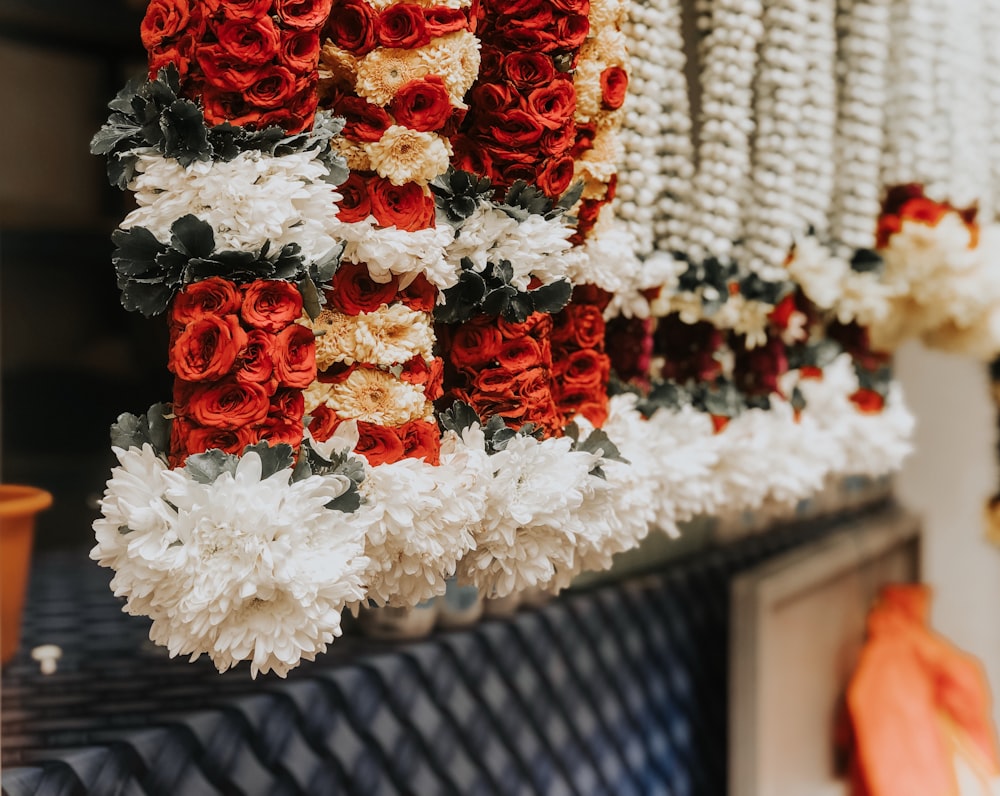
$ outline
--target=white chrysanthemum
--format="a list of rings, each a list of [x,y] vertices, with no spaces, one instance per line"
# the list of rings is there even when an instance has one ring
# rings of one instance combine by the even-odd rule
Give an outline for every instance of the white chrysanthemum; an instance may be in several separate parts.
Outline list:
[[[417,275],[422,274],[441,291],[457,284],[459,271],[445,259],[444,252],[453,236],[452,228],[446,225],[412,231],[401,230],[395,227],[378,228],[371,216],[367,220],[354,223],[340,223],[337,228],[338,233],[347,243],[344,255],[345,262],[366,263],[372,279],[378,282],[387,282],[395,275],[400,277],[401,286],[406,287]]]
[[[116,593],[127,598],[126,611],[147,614],[153,619],[149,638],[168,647],[171,655],[209,656],[221,671],[249,659],[252,675],[273,670],[282,676],[303,659],[311,660],[340,633],[340,613],[346,604],[361,598],[361,575],[368,563],[363,554],[363,535],[340,518],[349,516],[325,509],[326,504],[345,492],[351,483],[343,476],[314,476],[290,484],[290,468],[262,479],[262,463],[256,452],[243,455],[234,473],[224,473],[212,484],[196,483],[185,470],[162,470],[150,462],[151,451],[119,453],[122,467],[108,483],[105,520],[99,520],[99,544],[91,554],[104,564],[107,546],[100,539],[105,524],[129,517],[123,506],[140,496],[130,476],[139,476],[143,467],[158,485],[148,495],[149,502],[165,501],[174,509],[169,523],[149,522],[145,531],[127,532],[127,552],[116,556],[119,584]]]
[[[307,414],[314,411],[319,405],[325,405],[343,418],[369,422],[384,426],[395,427],[417,419],[429,419],[432,415],[432,407],[424,394],[422,386],[404,382],[387,372],[373,368],[362,367],[356,369],[344,380],[338,383],[313,382],[305,392],[305,410]]]
[[[812,234],[796,240],[793,254],[786,266],[789,276],[798,283],[806,297],[821,309],[828,310],[834,307],[841,294],[841,286],[846,275],[850,269],[848,263],[842,258],[834,256]]]
[[[590,4],[589,17],[591,31],[616,28],[624,23],[627,17],[628,7],[626,0],[592,0]]]
[[[601,111],[601,105],[602,95],[600,79],[601,73],[607,65],[594,59],[586,59],[581,57],[574,72],[574,86],[576,94],[576,100],[575,121],[583,124],[587,123]]]
[[[475,271],[482,272],[492,258],[488,255],[496,246],[498,242],[516,235],[519,224],[516,219],[487,203],[480,203],[472,214],[464,219],[452,239],[447,245],[446,257],[453,267],[458,271],[462,259],[467,258],[472,261]]]
[[[419,131],[400,125],[390,125],[378,141],[364,143],[363,147],[370,160],[371,168],[394,185],[402,185],[413,182],[425,185],[447,171],[452,153],[450,142],[438,134]]]
[[[185,168],[177,160],[150,153],[140,155],[136,165],[137,173],[129,185],[139,206],[125,217],[121,228],[147,227],[160,242],[169,243],[171,225],[184,215],[193,214],[213,227],[217,250],[257,250],[269,241],[272,251],[288,243],[298,243],[306,260],[315,260],[325,255],[337,245],[336,233],[337,223],[329,211],[341,198],[332,185],[323,180],[329,171],[311,150],[275,157],[254,151],[242,152],[231,161],[196,161]]]
[[[475,585],[488,597],[503,597],[517,591],[550,583],[558,570],[572,569],[580,529],[573,515],[584,503],[587,481],[596,458],[590,453],[570,451],[571,440],[563,438],[538,441],[530,437],[515,437],[505,449],[491,456],[492,477],[487,486],[488,496],[484,515],[473,528],[476,547],[459,562],[458,575],[461,580]]]
[[[480,64],[479,38],[465,29],[435,39],[428,45],[413,51],[427,72],[440,76],[444,83],[453,107],[465,108],[464,98],[478,76]]]
[[[361,488],[368,501],[362,509],[371,516],[365,551],[371,563],[366,573],[367,599],[379,604],[410,606],[444,593],[447,578],[454,575],[457,563],[475,544],[471,530],[484,512],[487,485],[493,479],[490,461],[485,452],[482,434],[478,429],[467,430],[464,439],[449,431],[442,440],[441,464],[436,467],[415,458],[367,468],[367,476]]]
[[[326,309],[309,324],[316,333],[316,362],[319,369],[324,370],[336,363],[352,364],[358,362],[387,367],[404,363],[418,356],[428,360],[432,358],[434,335],[427,313],[415,311],[400,303],[391,305],[384,305],[375,311],[352,316]]]

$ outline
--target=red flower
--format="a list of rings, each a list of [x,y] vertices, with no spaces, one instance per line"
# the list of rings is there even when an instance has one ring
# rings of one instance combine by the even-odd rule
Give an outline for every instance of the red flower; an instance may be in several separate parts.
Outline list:
[[[472,385],[475,390],[486,396],[497,396],[508,397],[514,394],[513,384],[517,375],[505,368],[499,367],[481,369],[476,373],[472,381]]]
[[[575,50],[582,46],[590,30],[588,16],[581,14],[571,14],[562,17],[556,21],[556,35],[560,49]]]
[[[487,131],[490,137],[504,147],[512,149],[522,149],[538,142],[543,132],[543,126],[533,115],[523,110],[516,108],[505,111],[500,115],[495,116]],[[572,169],[572,159],[570,165]]]
[[[304,389],[314,381],[316,376],[315,347],[315,337],[313,332],[305,326],[293,323],[278,334],[274,342],[274,374],[283,386]]]
[[[768,316],[770,321],[779,329],[785,329],[788,327],[792,314],[796,311],[795,294],[790,292],[773,309]]]
[[[278,65],[271,65],[262,68],[255,82],[246,91],[246,98],[247,102],[259,109],[279,108],[288,105],[290,100],[302,89],[297,76],[286,67]],[[266,126],[267,122],[260,122],[261,126]]]
[[[272,446],[285,443],[295,449],[299,447],[302,441],[304,431],[301,416],[297,419],[289,419],[275,415],[269,415],[259,430],[260,439],[265,440]]]
[[[504,32],[505,42],[511,50],[516,50],[547,53],[559,49],[560,45],[557,33],[550,28],[551,17],[539,27],[527,26],[510,26]]]
[[[365,421],[358,421],[359,440],[355,452],[364,456],[372,467],[385,463],[394,463],[403,457],[403,444],[397,435],[392,429]]]
[[[589,15],[590,5],[590,0],[550,0],[553,6],[563,12],[567,13],[578,14],[586,16]]]
[[[503,14],[503,20],[500,25],[536,30],[551,27],[553,16],[551,5],[545,0],[511,0],[502,4],[497,10]]]
[[[542,349],[538,342],[529,336],[519,338],[506,341],[496,355],[496,359],[500,366],[512,371],[523,371],[543,363]]]
[[[558,197],[568,189],[574,176],[574,162],[572,157],[565,156],[549,160],[537,179],[537,186],[550,197]]]
[[[382,46],[391,48],[410,49],[423,46],[429,43],[431,37],[428,32],[422,8],[418,5],[404,2],[389,6],[380,13],[375,28],[378,41]]]
[[[547,129],[540,140],[539,147],[542,153],[548,156],[557,157],[567,153],[573,146],[576,140],[576,126],[574,120],[570,119],[562,127],[555,129]]]
[[[329,39],[338,47],[360,57],[371,51],[376,45],[375,25],[376,19],[375,11],[363,0],[343,0],[334,6],[324,29],[324,36]]]
[[[173,298],[170,317],[172,323],[185,325],[206,315],[225,315],[237,312],[241,306],[242,298],[239,289],[234,283],[217,276],[212,277],[186,286]]]
[[[729,416],[718,415],[710,415],[713,427],[713,431],[717,434],[723,432],[728,425],[731,419]]]
[[[578,347],[588,349],[602,349],[606,328],[602,312],[595,306],[588,304],[571,304],[564,311],[569,325],[572,331],[572,339]],[[558,336],[554,332],[553,341]]]
[[[183,465],[188,456],[202,453],[212,449],[217,449],[229,454],[240,454],[249,445],[255,444],[259,439],[256,430],[249,427],[244,427],[233,429],[224,429],[198,426],[181,418],[175,418],[171,423],[170,461],[171,467],[179,467]]]
[[[246,345],[247,335],[240,326],[238,318],[234,315],[219,316],[206,315],[188,324],[178,335],[171,346],[168,367],[179,379],[192,382],[217,380],[230,373],[241,350]]]
[[[221,49],[227,57],[240,61],[249,66],[258,66],[273,60],[278,53],[280,45],[280,34],[269,16],[265,16],[254,20],[228,20],[215,27],[215,33]]]
[[[341,422],[341,418],[330,408],[324,404],[317,407],[310,413],[309,432],[316,441],[321,442],[328,440],[333,434]]]
[[[519,372],[515,377],[511,386],[513,393],[519,398],[530,408],[534,410],[531,414],[536,414],[538,409],[544,409],[552,403],[552,392],[551,375],[548,369],[544,367],[532,367]]]
[[[273,336],[263,329],[253,329],[248,333],[245,345],[237,357],[235,376],[238,381],[264,384],[270,381],[273,371]]]
[[[148,50],[160,47],[163,43],[176,38],[186,30],[191,18],[191,14],[188,0],[151,0],[147,8],[140,27],[140,34],[143,45]]]
[[[260,76],[260,70],[251,66],[237,57],[232,55],[220,44],[198,46],[196,53],[196,59],[208,85],[225,92],[241,94],[250,90]],[[229,117],[227,113],[220,122]],[[206,117],[208,109],[206,104]]]
[[[214,17],[225,19],[246,20],[256,19],[266,15],[271,7],[271,0],[204,0],[204,5],[208,14]]]
[[[365,312],[371,312],[393,301],[398,289],[398,281],[395,277],[384,283],[373,281],[366,264],[343,263],[335,273],[330,289],[326,293],[327,299],[333,307],[345,314],[355,316]]]
[[[268,396],[263,387],[257,384],[227,380],[225,381],[193,386],[187,394],[182,407],[178,410],[202,426],[233,430],[260,424],[266,418],[269,407]]]
[[[871,389],[861,388],[852,394],[849,398],[861,413],[870,414],[877,414],[883,411],[885,403],[884,397],[879,393]]]
[[[282,280],[257,280],[247,285],[243,292],[242,318],[247,325],[274,333],[283,329],[302,315],[302,296],[293,284]]]
[[[436,75],[431,75],[424,78],[409,81],[398,90],[390,108],[397,123],[415,130],[426,132],[440,129],[448,120],[452,112],[450,96],[442,78]]]
[[[520,89],[528,89],[546,85],[552,82],[556,76],[556,71],[551,58],[541,53],[533,52],[514,52],[503,58],[502,67],[505,77],[515,86]]]
[[[565,366],[560,375],[568,387],[585,388],[594,391],[601,391],[605,389],[610,367],[609,361],[607,356],[589,349],[582,349],[569,354]]]
[[[346,181],[342,184],[337,189],[343,197],[337,212],[337,216],[340,221],[347,223],[353,223],[365,220],[371,213],[371,203],[366,179],[361,173],[352,171]]]
[[[259,128],[273,125],[282,127],[289,133],[293,134],[304,130],[312,125],[317,104],[316,77],[312,76],[298,78],[295,87],[296,93],[286,102],[263,113],[257,112],[256,118],[249,118],[244,124],[254,124]]]
[[[332,0],[274,0],[274,10],[282,24],[287,27],[310,30],[320,28],[330,16]]]
[[[348,364],[340,362],[338,363],[332,363],[326,370],[317,373],[317,381],[328,384],[334,384],[341,383],[347,380],[350,376],[358,367],[357,363]]]
[[[434,226],[435,214],[435,205],[433,197],[425,194],[421,186],[412,182],[399,186],[394,185],[388,180],[376,178],[371,196],[371,211],[380,225],[386,227],[393,226],[406,231],[413,231]]]
[[[627,91],[628,81],[628,74],[621,66],[611,66],[602,71],[600,78],[602,93],[602,102],[605,107],[612,110],[620,108],[624,103]]]
[[[528,95],[526,101],[527,108],[542,126],[550,130],[560,130],[573,116],[576,106],[576,94],[573,84],[567,79],[559,79],[545,86],[532,90]]]
[[[440,432],[436,424],[421,420],[413,420],[395,429],[402,446],[402,458],[411,458],[424,459],[428,464],[436,465],[440,464]]]
[[[362,98],[354,96],[344,96],[333,104],[333,110],[338,114],[344,116],[346,122],[343,133],[345,137],[351,140],[362,142],[377,142],[392,123],[392,119],[384,109]]]
[[[475,369],[484,363],[493,361],[501,349],[503,341],[499,330],[494,326],[474,319],[458,326],[454,331],[448,356],[452,364],[457,368]]]
[[[301,391],[297,389],[280,388],[272,396],[268,415],[288,419],[296,419],[300,422],[304,412],[304,397]]]
[[[424,9],[425,25],[428,36],[432,38],[467,29],[468,23],[464,13],[461,9],[444,6],[434,6]]]
[[[320,38],[318,32],[292,29],[281,30],[281,47],[280,61],[287,67],[297,73],[308,73],[316,69],[320,51]]]
[[[413,281],[399,292],[398,299],[411,309],[423,312],[433,312],[438,294],[437,288],[427,280],[423,274],[418,274]]]
[[[552,316],[546,313],[535,312],[522,323],[515,323],[499,318],[495,321],[496,328],[505,340],[514,339],[529,335],[540,341],[547,339],[552,334]]]

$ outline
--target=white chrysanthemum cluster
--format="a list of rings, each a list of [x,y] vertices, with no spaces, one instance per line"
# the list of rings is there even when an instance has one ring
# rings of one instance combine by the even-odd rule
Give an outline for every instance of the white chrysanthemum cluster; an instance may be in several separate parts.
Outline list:
[[[273,251],[289,243],[298,244],[306,261],[321,259],[338,245],[338,225],[330,210],[341,198],[332,185],[324,180],[329,171],[313,150],[278,156],[247,150],[229,161],[196,161],[185,168],[176,160],[151,152],[139,156],[136,166],[137,174],[127,187],[134,192],[138,208],[129,213],[121,224],[122,228],[145,227],[162,243],[170,243],[172,223],[190,213],[211,225],[215,235],[216,248],[222,250],[257,251],[268,242]]]
[[[346,242],[344,261],[354,263],[365,263],[373,280],[384,283],[396,276],[400,277],[401,286],[407,285],[421,273],[436,287],[443,290],[458,283],[458,270],[444,257],[444,250],[453,237],[453,230],[445,225],[410,231],[402,230],[396,227],[379,227],[373,216],[365,220],[351,223],[335,223],[337,237]]]
[[[384,305],[375,311],[349,315],[328,309],[323,310],[316,319],[307,323],[316,335],[316,365],[321,372],[338,363],[348,364],[363,363],[386,368],[406,362],[418,356],[429,362],[433,357],[434,336],[430,318],[427,313],[413,310],[401,303]]]
[[[433,406],[427,401],[423,386],[403,381],[390,372],[375,368],[362,367],[352,371],[346,379],[338,382],[313,382],[304,392],[306,413],[314,412],[321,406],[336,407],[337,414],[344,419],[363,421],[389,427],[396,427],[414,420],[433,420]]]
[[[885,263],[884,281],[892,290],[885,316],[871,326],[872,345],[885,350],[893,350],[907,337],[921,337],[931,345],[987,359],[1000,355],[1000,270],[996,267],[1000,253],[1000,227],[992,225],[979,229],[977,240],[958,212],[948,211],[935,225],[903,218],[901,229],[889,238],[888,246],[880,251]]]
[[[354,515],[328,510],[326,504],[343,494],[351,484],[344,476],[314,476],[292,483],[290,468],[262,479],[261,457],[252,452],[243,456],[234,473],[224,473],[210,485],[198,482],[185,470],[172,470],[148,447],[115,450],[118,462],[101,503],[102,517],[94,523],[97,541],[90,557],[116,570],[111,589],[126,600],[125,611],[151,617],[150,639],[167,647],[172,655],[208,655],[221,671],[249,659],[252,673],[274,671],[282,676],[302,660],[313,660],[339,633],[342,608],[364,597],[364,531]]]

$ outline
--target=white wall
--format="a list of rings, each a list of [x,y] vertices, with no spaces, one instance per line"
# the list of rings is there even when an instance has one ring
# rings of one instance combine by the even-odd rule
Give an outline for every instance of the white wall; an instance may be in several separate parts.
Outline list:
[[[969,359],[928,350],[912,342],[900,351],[895,364],[909,403],[917,418],[914,450],[898,479],[898,494],[904,504],[924,517],[924,578],[934,588],[933,627],[984,663],[994,695],[994,716],[1000,717],[1000,548],[985,540],[983,516],[984,502],[1000,487],[996,454],[996,411],[991,399],[987,365]]]

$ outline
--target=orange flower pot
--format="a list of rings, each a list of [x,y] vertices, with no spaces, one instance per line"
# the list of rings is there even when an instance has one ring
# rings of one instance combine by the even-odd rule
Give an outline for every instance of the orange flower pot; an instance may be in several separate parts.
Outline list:
[[[51,494],[37,487],[12,485],[0,485],[0,664],[6,664],[16,653],[20,637],[21,619],[30,563],[34,531],[35,515],[50,506],[53,500]]]

